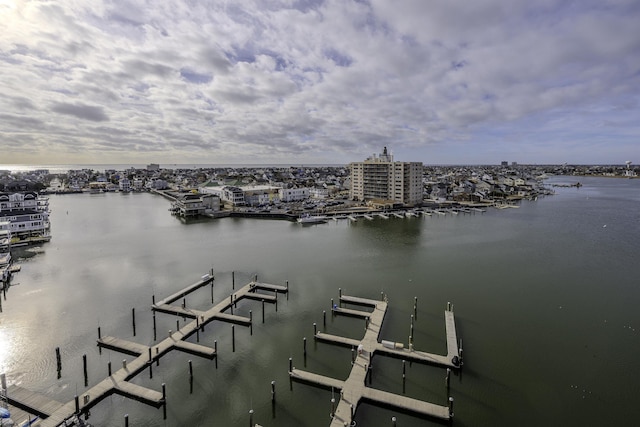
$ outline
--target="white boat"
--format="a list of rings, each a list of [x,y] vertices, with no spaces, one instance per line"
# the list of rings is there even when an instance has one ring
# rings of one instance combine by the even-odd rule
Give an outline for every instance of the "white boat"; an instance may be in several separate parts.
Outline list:
[[[302,216],[297,219],[297,222],[303,224],[314,224],[323,223],[327,222],[327,217],[322,215],[311,215],[307,214],[307,215]]]

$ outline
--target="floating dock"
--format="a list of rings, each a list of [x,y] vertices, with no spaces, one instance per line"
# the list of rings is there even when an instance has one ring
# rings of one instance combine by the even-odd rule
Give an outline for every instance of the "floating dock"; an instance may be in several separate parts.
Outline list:
[[[217,320],[250,327],[253,319],[226,313],[226,309],[232,311],[236,303],[244,298],[277,304],[277,293],[288,293],[288,287],[258,282],[257,278],[231,294],[226,298],[208,310],[194,310],[186,308],[184,302],[180,307],[170,304],[208,284],[213,286],[214,276],[206,274],[199,281],[156,303],[155,296],[151,311],[176,314],[193,320],[175,331],[169,331],[169,336],[156,344],[150,346],[109,336],[102,337],[99,327],[97,346],[135,357],[132,361],[123,360],[121,368],[112,373],[110,361],[108,367],[109,375],[104,379],[84,392],[81,398],[76,395],[72,401],[65,403],[56,402],[43,396],[15,386],[10,386],[7,392],[10,404],[43,418],[31,424],[40,427],[58,427],[86,412],[105,398],[113,394],[117,394],[158,408],[164,407],[166,417],[166,392],[164,383],[161,392],[134,384],[128,381],[146,369],[152,370],[153,362],[157,362],[162,356],[173,350],[181,351],[208,359],[214,359],[217,355],[217,349],[186,341],[191,335],[199,333],[207,323]],[[274,294],[262,293],[266,291]]]
[[[366,386],[366,378],[370,371],[372,358],[376,352],[408,360],[433,364],[453,369],[459,369],[462,363],[461,351],[458,347],[454,315],[450,303],[445,312],[445,323],[447,346],[447,355],[438,355],[414,350],[411,336],[408,349],[403,344],[386,341],[379,341],[380,332],[387,308],[386,298],[380,301],[344,295],[340,295],[340,306],[334,304],[331,311],[335,314],[361,317],[366,319],[366,329],[364,337],[360,340],[313,331],[316,340],[323,341],[359,349],[353,360],[349,377],[344,381],[294,368],[290,359],[290,379],[341,391],[339,402],[332,415],[331,427],[353,426],[355,412],[359,403],[364,400],[376,404],[435,418],[441,420],[451,420],[453,398],[449,398],[449,407],[419,400],[371,388]],[[373,311],[349,309],[341,307],[342,303],[372,307]]]

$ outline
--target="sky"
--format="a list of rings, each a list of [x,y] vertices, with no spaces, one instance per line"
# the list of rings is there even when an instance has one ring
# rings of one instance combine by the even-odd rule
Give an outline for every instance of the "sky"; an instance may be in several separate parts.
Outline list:
[[[426,164],[499,164],[502,160],[524,164],[609,164],[640,163],[640,2],[636,0],[254,0],[173,0],[67,0],[45,1],[0,0],[0,164],[208,163],[213,164],[340,164],[363,160],[387,146],[397,161],[420,161]]]

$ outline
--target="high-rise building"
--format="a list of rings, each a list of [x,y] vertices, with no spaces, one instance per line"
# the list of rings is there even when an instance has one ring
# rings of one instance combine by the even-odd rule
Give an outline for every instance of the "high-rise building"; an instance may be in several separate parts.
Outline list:
[[[350,195],[352,200],[402,203],[406,205],[417,205],[422,202],[423,194],[422,178],[423,174],[423,166],[421,162],[394,162],[393,155],[389,154],[385,146],[383,151],[379,156],[374,155],[363,162],[356,162],[350,163],[351,179],[351,186]]]

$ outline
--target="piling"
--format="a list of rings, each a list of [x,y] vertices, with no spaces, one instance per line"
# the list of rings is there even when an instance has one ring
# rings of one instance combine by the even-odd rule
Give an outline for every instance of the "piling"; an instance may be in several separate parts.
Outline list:
[[[250,327],[250,335],[252,335],[253,324],[252,319],[252,312],[253,311],[249,310]]]
[[[200,330],[199,325],[199,321],[197,317],[196,318],[196,342],[199,342],[199,334]]]
[[[262,300],[262,323],[266,322],[265,321],[265,302],[263,298]]]
[[[188,360],[189,371],[189,375],[190,381],[193,381],[193,371],[192,360]]]
[[[293,368],[292,363],[292,358],[289,358],[289,372],[292,372]]]
[[[450,417],[453,417],[454,414],[453,411],[454,398],[453,397],[449,397],[448,399],[449,405],[449,413]]]
[[[215,364],[216,370],[218,367],[218,355],[217,340],[214,340],[214,351],[216,355],[215,360]]]
[[[307,351],[307,340],[305,336],[303,339],[303,353],[306,357]]]
[[[129,418],[128,414],[125,414],[124,418],[125,422],[125,427],[129,427]]]
[[[331,400],[331,418],[333,418],[335,414],[335,398],[332,397]]]
[[[75,414],[79,414],[80,412],[79,399],[77,395],[74,396],[75,406]]]
[[[165,383],[162,383],[162,393],[163,399],[162,397],[163,403],[163,419],[167,420],[166,419],[166,404],[167,406],[166,399],[166,387]]]
[[[57,347],[55,349],[56,356],[57,368],[58,373],[60,373],[62,367],[61,362],[61,358],[60,349],[61,348]]]
[[[317,325],[314,321],[313,325],[314,329],[314,336],[318,335],[317,334]]]
[[[271,381],[271,398],[272,402],[275,402],[276,398],[275,385],[275,381]]]
[[[83,365],[84,379],[85,387],[89,386],[88,385],[88,377],[87,362],[87,358],[86,354],[83,354],[82,359],[83,357]]]
[[[391,419],[392,423],[392,426],[395,427],[396,425],[396,420],[397,420],[395,416],[394,415]]]
[[[446,377],[446,385],[447,391],[449,390],[450,386],[450,377],[451,369],[449,368],[447,368]]]
[[[156,366],[159,366],[160,357],[159,356],[159,348],[157,347],[155,348],[156,352]]]
[[[156,327],[156,315],[154,310],[153,315],[153,340],[155,341],[157,340]]]
[[[123,369],[125,369],[126,371],[127,363],[126,359],[123,359],[122,361],[122,365]]]
[[[352,421],[354,417],[354,408],[353,404],[350,404],[350,417]]]
[[[134,338],[136,335],[136,327],[135,312],[135,308],[132,308],[132,318],[133,334]]]
[[[275,310],[277,313],[278,309],[278,294],[279,293],[275,292]]]
[[[211,272],[212,277],[211,286],[211,304],[214,304],[214,280],[215,280],[213,276],[213,268]]]
[[[402,360],[402,375],[403,381],[406,377],[406,361],[404,360]]]
[[[355,362],[355,350],[353,346],[351,348],[351,360],[352,366]]]
[[[339,288],[339,296],[341,299],[342,295],[342,290],[343,289]]]
[[[232,335],[232,351],[235,352],[235,325],[231,325]]]
[[[289,291],[288,293],[289,287],[289,282],[290,281],[286,280],[286,287],[287,293],[286,291],[287,297],[287,301],[289,297]]]
[[[236,289],[235,288],[235,273],[236,272],[232,271],[232,290]]]
[[[180,328],[179,319],[176,319],[176,331],[179,332],[180,330]]]
[[[108,364],[108,376],[110,377],[112,376],[111,361],[109,361]]]
[[[155,305],[155,296],[153,293],[152,298],[152,304]]]
[[[252,408],[250,411],[249,409],[249,425],[250,427],[254,427],[253,420],[253,414],[254,412]]]
[[[98,339],[101,339],[101,329],[102,328],[98,327]]]

